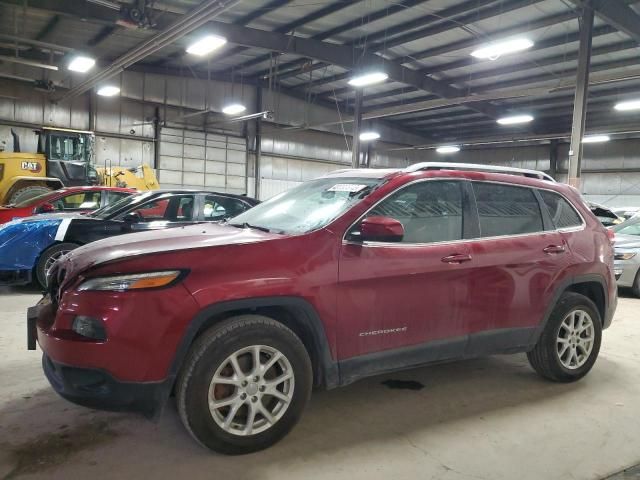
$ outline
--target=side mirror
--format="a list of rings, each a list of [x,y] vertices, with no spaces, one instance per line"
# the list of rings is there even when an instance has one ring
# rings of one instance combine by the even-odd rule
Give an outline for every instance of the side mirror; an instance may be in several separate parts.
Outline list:
[[[373,216],[364,219],[360,225],[360,236],[363,241],[396,242],[400,242],[404,235],[404,229],[402,223],[395,219],[383,216]]]
[[[130,212],[128,213],[122,218],[124,222],[129,223],[136,223],[140,221],[141,219],[140,215],[137,212],[133,211],[135,212]]]
[[[53,204],[49,203],[44,203],[34,209],[34,214],[50,213],[55,212],[55,207]]]

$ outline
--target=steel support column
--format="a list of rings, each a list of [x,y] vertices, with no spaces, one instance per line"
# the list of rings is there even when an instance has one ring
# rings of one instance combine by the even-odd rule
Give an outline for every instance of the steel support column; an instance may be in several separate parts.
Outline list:
[[[259,199],[260,191],[261,150],[262,117],[258,117],[255,121],[255,171],[254,190],[255,198]],[[263,106],[262,93],[262,87],[256,87],[256,111],[258,112],[262,111]]]
[[[558,139],[553,139],[550,141],[549,154],[550,167],[549,170],[549,175],[556,179],[558,168],[558,147],[559,143]]]
[[[594,19],[594,12],[589,1],[585,1],[583,6],[581,15],[579,20],[580,24],[580,34],[579,53],[573,114],[571,140],[569,154],[568,183],[579,189],[580,189],[581,163],[582,159],[582,139],[584,135],[586,120],[586,111],[588,95],[589,75],[592,45],[592,34]]]
[[[354,118],[352,136],[353,134],[352,147],[352,168],[359,168],[360,146],[360,139],[359,139],[361,127],[363,89],[356,89],[354,112]]]

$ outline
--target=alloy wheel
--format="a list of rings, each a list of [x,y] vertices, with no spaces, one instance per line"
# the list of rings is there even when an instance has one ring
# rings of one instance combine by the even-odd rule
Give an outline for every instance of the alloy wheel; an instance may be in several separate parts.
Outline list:
[[[564,318],[559,329],[556,344],[558,358],[564,367],[570,370],[574,370],[579,368],[584,365],[589,358],[594,346],[595,333],[593,319],[585,310],[577,309],[568,313]]]
[[[269,429],[284,415],[291,403],[295,386],[295,380],[292,365],[285,355],[273,347],[262,345],[253,345],[241,349],[228,356],[221,364],[212,377],[208,391],[208,402],[211,415],[220,428],[229,433],[241,436],[255,435]]]

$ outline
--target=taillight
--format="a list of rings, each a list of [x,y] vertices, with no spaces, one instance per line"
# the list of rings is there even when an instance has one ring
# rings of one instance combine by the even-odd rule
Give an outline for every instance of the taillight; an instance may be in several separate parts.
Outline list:
[[[43,203],[43,204],[35,208],[33,212],[35,214],[46,213],[50,213],[55,212],[55,207],[53,204],[49,203]]]
[[[612,230],[608,228],[606,229],[607,235],[607,236],[612,246],[615,242],[615,232]]]

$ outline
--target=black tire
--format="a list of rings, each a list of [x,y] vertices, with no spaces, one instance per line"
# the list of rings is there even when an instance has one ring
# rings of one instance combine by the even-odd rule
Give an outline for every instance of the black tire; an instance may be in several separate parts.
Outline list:
[[[45,186],[35,185],[30,186],[22,187],[12,193],[9,199],[9,204],[16,204],[30,199],[43,194],[48,193],[54,190],[54,189]]]
[[[636,274],[634,282],[631,290],[632,290],[633,295],[637,297],[640,297],[640,269]]]
[[[284,437],[298,421],[310,396],[313,382],[312,366],[308,353],[300,339],[286,326],[267,317],[256,315],[243,315],[228,319],[208,329],[194,342],[176,382],[176,403],[183,424],[195,439],[206,448],[225,454],[244,454],[264,449],[272,445]],[[282,354],[290,364],[293,374],[294,385],[289,405],[280,418],[265,430],[256,434],[241,435],[225,430],[217,423],[209,407],[209,391],[212,380],[217,370],[228,364],[227,359],[237,351],[254,345],[265,346],[276,350]],[[240,387],[231,385],[233,392],[229,394],[229,398],[239,395]],[[236,412],[241,412],[243,408],[249,409],[249,396],[243,406]],[[264,406],[261,398],[259,406]]]
[[[545,378],[553,381],[566,383],[578,380],[586,375],[592,368],[597,358],[601,344],[602,332],[602,320],[596,305],[588,298],[578,293],[568,292],[562,295],[551,314],[545,327],[534,349],[527,353],[529,362],[536,372]],[[578,310],[582,310],[590,316],[593,324],[593,346],[585,362],[577,368],[567,368],[561,361],[558,350],[558,337],[563,320],[572,312]]]
[[[62,243],[58,243],[45,250],[40,256],[36,264],[35,271],[35,279],[38,285],[43,288],[46,288],[46,276],[47,264],[51,259],[73,250],[80,245],[73,243],[66,242]]]

